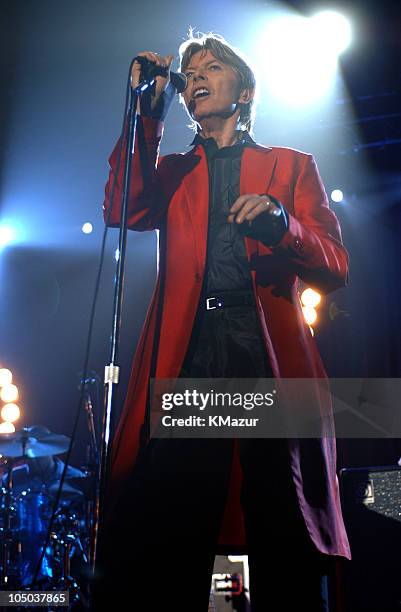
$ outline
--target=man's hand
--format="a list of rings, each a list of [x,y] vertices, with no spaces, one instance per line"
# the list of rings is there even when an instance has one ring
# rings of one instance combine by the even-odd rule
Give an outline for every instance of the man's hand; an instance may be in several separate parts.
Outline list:
[[[145,58],[159,66],[164,66],[169,68],[173,60],[174,56],[170,55],[163,57],[153,52],[148,51],[136,54]],[[154,94],[151,101],[151,108],[154,109],[160,97],[165,90],[169,82],[169,77],[156,76],[156,84]],[[138,61],[134,61],[131,74],[131,85],[134,89],[139,84],[140,80],[141,66]]]
[[[240,224],[247,220],[250,225],[256,217],[262,214],[268,214],[278,217],[281,213],[281,209],[270,199],[268,195],[248,194],[240,196],[231,207],[227,222],[231,223],[235,222]]]

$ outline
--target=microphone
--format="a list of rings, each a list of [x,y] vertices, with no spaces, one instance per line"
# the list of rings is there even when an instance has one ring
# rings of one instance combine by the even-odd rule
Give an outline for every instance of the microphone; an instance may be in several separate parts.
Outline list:
[[[156,65],[155,63],[142,56],[137,56],[133,59],[141,64],[141,69],[145,79],[152,79],[158,76],[168,77],[168,68]],[[170,81],[177,93],[182,93],[186,89],[187,85],[187,78],[184,73],[170,71]]]

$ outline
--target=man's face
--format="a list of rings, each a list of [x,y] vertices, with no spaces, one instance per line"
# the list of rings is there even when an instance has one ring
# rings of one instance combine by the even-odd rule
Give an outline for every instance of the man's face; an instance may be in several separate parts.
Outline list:
[[[188,66],[184,71],[188,79],[188,85],[183,94],[184,101],[193,119],[201,124],[203,120],[214,116],[227,117],[232,116],[239,98],[239,88],[237,75],[232,68],[214,57],[209,50],[201,50],[193,55]]]
[[[54,467],[54,461],[52,456],[44,456],[42,457],[28,458],[27,461],[31,473],[40,475],[43,473],[50,472]]]

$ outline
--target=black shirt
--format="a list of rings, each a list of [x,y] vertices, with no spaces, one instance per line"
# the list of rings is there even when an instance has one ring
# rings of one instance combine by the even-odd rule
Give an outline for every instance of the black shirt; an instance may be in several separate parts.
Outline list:
[[[207,248],[206,275],[204,287],[206,295],[227,291],[252,291],[252,285],[249,264],[247,259],[244,239],[245,235],[258,239],[263,238],[263,242],[269,245],[280,241],[287,228],[287,219],[285,211],[280,203],[276,202],[282,210],[282,215],[274,218],[274,228],[271,223],[272,219],[267,217],[267,213],[257,217],[250,226],[246,223],[239,225],[235,223],[228,223],[227,219],[230,209],[240,194],[240,176],[242,155],[245,147],[257,146],[248,132],[240,132],[238,142],[231,146],[223,147],[219,149],[214,138],[203,139],[198,133],[191,144],[195,145],[200,144],[204,147],[208,163],[209,177],[209,219]]]

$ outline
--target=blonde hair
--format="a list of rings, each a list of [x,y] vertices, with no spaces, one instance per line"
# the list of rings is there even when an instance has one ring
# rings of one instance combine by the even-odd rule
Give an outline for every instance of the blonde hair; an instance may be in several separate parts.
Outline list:
[[[251,91],[255,91],[256,85],[256,79],[253,71],[245,60],[240,52],[229,44],[224,38],[216,34],[211,33],[194,35],[190,29],[188,39],[181,44],[179,48],[180,64],[180,71],[184,72],[188,66],[194,54],[200,51],[210,51],[215,58],[233,69],[237,76],[238,80],[239,91],[246,89]],[[254,101],[253,99],[246,103],[240,103],[240,108],[239,123],[241,128],[251,133],[254,121]],[[196,121],[192,120],[192,126],[196,131],[197,127]]]

